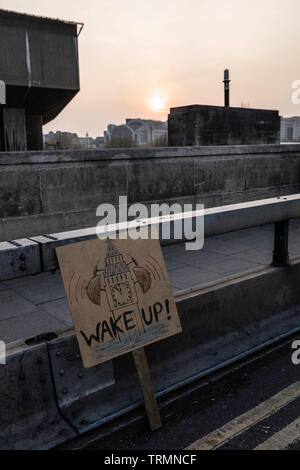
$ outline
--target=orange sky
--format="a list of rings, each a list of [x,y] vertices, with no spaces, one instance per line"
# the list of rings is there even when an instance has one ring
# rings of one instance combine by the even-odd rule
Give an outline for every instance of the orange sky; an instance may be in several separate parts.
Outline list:
[[[87,131],[91,136],[101,135],[109,123],[122,123],[126,117],[138,117],[156,119],[167,119],[168,109],[173,106],[193,104],[223,105],[222,75],[225,67],[231,70],[231,106],[240,106],[242,101],[252,107],[278,109],[283,116],[300,115],[300,106],[291,102],[291,83],[300,78],[300,0],[113,0],[0,0],[0,8],[82,22],[86,24],[79,39],[80,55],[81,92],[56,120],[45,126],[45,130],[67,130],[84,135]],[[151,110],[148,103],[150,97],[158,92],[166,98],[166,110],[158,113]]]

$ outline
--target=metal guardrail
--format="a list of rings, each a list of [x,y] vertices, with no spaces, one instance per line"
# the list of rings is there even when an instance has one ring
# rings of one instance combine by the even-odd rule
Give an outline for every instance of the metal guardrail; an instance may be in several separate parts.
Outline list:
[[[243,203],[196,211],[186,214],[177,214],[173,216],[165,216],[154,219],[145,219],[141,221],[128,222],[128,224],[119,224],[111,230],[123,231],[129,228],[133,229],[144,228],[153,224],[157,226],[162,246],[188,240],[183,236],[179,239],[174,239],[174,225],[180,221],[189,220],[193,231],[197,226],[197,219],[204,217],[204,233],[205,237],[236,231],[267,224],[275,223],[277,242],[274,246],[275,255],[274,260],[275,265],[285,265],[288,261],[288,220],[300,217],[300,194]],[[56,270],[58,265],[55,249],[59,246],[93,239],[97,236],[95,228],[91,228],[62,233],[33,237],[27,240],[0,243],[0,281],[37,273]],[[165,224],[170,224],[170,239],[164,239],[163,234]],[[111,233],[106,229],[102,228],[102,233]]]

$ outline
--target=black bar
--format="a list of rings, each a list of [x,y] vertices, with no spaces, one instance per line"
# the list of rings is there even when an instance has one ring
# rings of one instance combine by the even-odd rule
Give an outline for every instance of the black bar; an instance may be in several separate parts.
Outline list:
[[[287,266],[289,263],[289,253],[288,249],[289,237],[289,220],[286,220],[275,223],[274,251],[273,254],[273,265],[279,267]]]
[[[230,83],[229,74],[229,70],[226,69],[224,72],[224,83],[225,101],[225,107],[229,107],[230,105]]]

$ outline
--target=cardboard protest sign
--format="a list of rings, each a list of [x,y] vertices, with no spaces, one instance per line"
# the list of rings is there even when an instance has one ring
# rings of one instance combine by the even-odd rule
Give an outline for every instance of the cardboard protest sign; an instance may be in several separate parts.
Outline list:
[[[57,254],[79,344],[84,366],[89,368],[181,332],[181,326],[159,241],[154,239],[142,240],[102,240],[97,239],[57,248]]]

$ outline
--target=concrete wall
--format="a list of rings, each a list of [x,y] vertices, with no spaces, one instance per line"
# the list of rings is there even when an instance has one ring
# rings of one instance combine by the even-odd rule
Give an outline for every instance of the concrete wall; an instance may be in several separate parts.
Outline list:
[[[129,203],[159,201],[187,203],[204,203],[206,207],[210,207],[300,192],[300,145],[270,145],[263,146],[194,147],[102,150],[96,151],[25,152],[9,153],[0,153],[0,241],[10,240],[86,227],[92,227],[97,223],[96,208],[103,203],[118,203],[119,195],[128,196]]]

